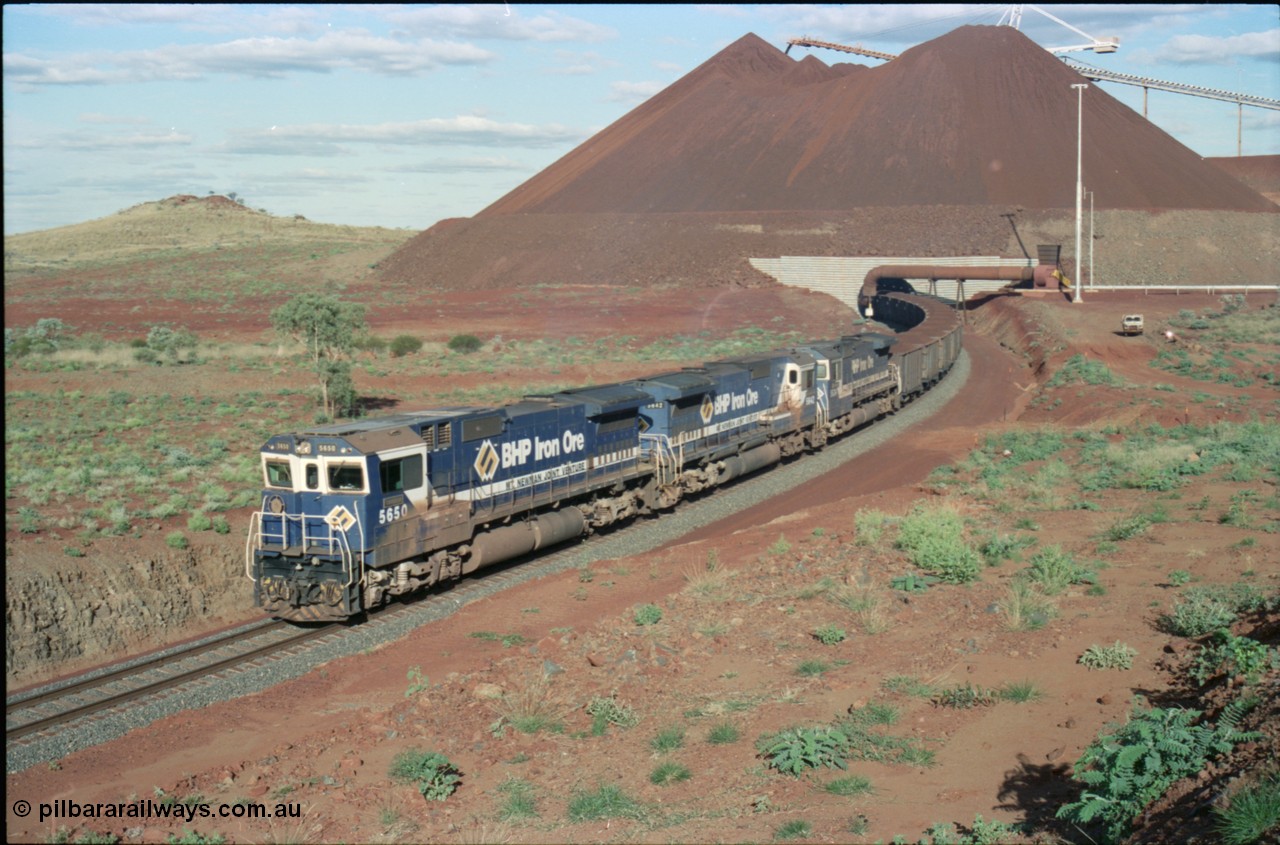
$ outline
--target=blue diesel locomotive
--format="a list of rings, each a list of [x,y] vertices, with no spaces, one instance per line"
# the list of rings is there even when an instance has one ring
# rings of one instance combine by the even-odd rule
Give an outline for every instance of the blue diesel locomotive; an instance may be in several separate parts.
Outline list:
[[[273,616],[300,621],[345,619],[399,596],[591,532],[622,520],[670,508],[687,496],[824,445],[831,438],[893,410],[944,372],[959,351],[958,323],[897,356],[890,352],[901,336],[864,333],[617,383],[530,397],[503,407],[450,407],[329,425],[271,437],[260,452],[265,487],[247,539],[246,566],[257,604]],[[903,310],[902,318],[926,323],[924,297],[877,296],[884,311]]]

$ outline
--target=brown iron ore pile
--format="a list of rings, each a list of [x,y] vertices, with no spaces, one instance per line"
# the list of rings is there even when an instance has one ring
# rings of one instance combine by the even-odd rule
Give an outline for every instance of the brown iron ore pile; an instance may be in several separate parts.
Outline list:
[[[508,287],[543,283],[710,286],[768,283],[746,258],[785,255],[887,255],[1022,254],[1007,213],[1033,256],[1036,243],[1061,243],[1073,250],[1077,98],[1071,86],[1084,78],[1011,27],[965,26],[876,67],[793,59],[754,35],[745,36],[472,218],[441,221],[381,264],[386,278],[448,289]],[[1276,178],[1273,156],[1238,164],[1203,159],[1093,84],[1084,94],[1083,173],[1095,206],[1099,281],[1115,284],[1273,282],[1280,241],[1280,208],[1246,183],[1262,186]]]

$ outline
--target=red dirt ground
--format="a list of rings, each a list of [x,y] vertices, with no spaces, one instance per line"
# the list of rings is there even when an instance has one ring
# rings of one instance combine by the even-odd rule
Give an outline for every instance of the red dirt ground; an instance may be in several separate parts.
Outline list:
[[[589,581],[577,571],[553,576],[474,604],[370,655],[342,659],[259,695],[172,717],[108,744],[6,778],[7,794],[32,800],[117,801],[163,793],[215,801],[298,801],[308,809],[302,822],[197,824],[236,841],[760,841],[794,818],[812,822],[810,841],[875,841],[903,834],[913,840],[934,822],[1032,818],[1066,794],[1066,769],[1107,722],[1124,717],[1134,691],[1159,689],[1168,677],[1162,655],[1167,638],[1152,627],[1151,601],[1168,570],[1185,567],[1207,580],[1223,580],[1280,553],[1271,534],[1245,557],[1216,552],[1237,534],[1183,522],[1132,546],[1103,573],[1105,597],[1068,593],[1060,617],[1039,632],[1009,632],[989,610],[1010,572],[995,570],[974,588],[931,591],[886,609],[887,630],[819,654],[809,632],[830,612],[795,597],[832,558],[850,578],[887,579],[903,566],[892,554],[852,548],[852,514],[868,507],[899,515],[915,500],[937,494],[925,478],[934,467],[966,457],[984,435],[1018,419],[1073,427],[1248,415],[1248,405],[1154,409],[1134,401],[1150,389],[1080,388],[1063,409],[1027,408],[1051,353],[1028,338],[1065,337],[1053,362],[1082,351],[1140,385],[1162,380],[1188,392],[1204,385],[1144,367],[1161,342],[1156,330],[1182,308],[1205,310],[1218,304],[1210,297],[1096,295],[1078,307],[1054,298],[996,299],[974,310],[966,342],[973,369],[966,389],[940,413],[899,440],[789,493],[640,558],[595,564]],[[815,790],[815,781],[767,774],[754,756],[754,738],[794,723],[822,721],[882,696],[881,680],[905,674],[936,683],[986,685],[1031,677],[1046,695],[1039,702],[963,711],[898,700],[907,717],[897,728],[938,750],[935,767],[852,764],[876,787],[872,795],[842,800]],[[561,703],[566,732],[494,736],[489,684],[508,692],[530,688],[547,659],[561,666],[547,695]],[[464,771],[463,788],[446,803],[424,802],[412,787],[392,784],[387,775],[392,756],[411,745],[440,749]],[[565,823],[562,810],[570,793],[615,784],[648,807],[645,819]],[[1141,501],[1121,491],[1101,515],[1036,511],[1040,544],[1074,543]],[[688,723],[686,747],[672,755],[693,769],[690,783],[658,788],[645,777],[656,762],[647,744],[659,727]],[[753,603],[706,607],[684,589],[713,552]],[[638,727],[589,737],[582,705],[591,697],[613,694],[645,716]],[[1137,648],[1141,657],[1132,672],[1087,672],[1075,660],[1088,645],[1121,640]],[[513,776],[535,784],[541,819],[498,823],[501,784]],[[152,822],[143,828],[98,823],[80,830],[112,830],[131,841],[160,842],[184,826]],[[791,660],[839,654],[849,665],[814,680],[790,674]],[[45,841],[57,828],[16,818],[9,807],[10,841]],[[630,610],[649,601],[665,607],[668,622],[650,632],[633,626]],[[731,719],[743,732],[736,744],[708,745],[702,735],[717,719]],[[1149,333],[1140,339],[1116,336],[1119,314],[1144,311]],[[471,636],[480,631],[521,634],[527,645],[510,649]],[[430,690],[410,699],[406,674],[416,666],[432,681]],[[697,631],[699,618],[722,619],[728,625],[711,635]],[[782,534],[794,547],[781,557],[768,549]],[[715,708],[732,699],[753,702],[742,712]],[[848,832],[859,814],[868,820],[864,835]],[[1222,491],[1194,488],[1184,495],[1193,499]],[[710,715],[688,716],[695,704]]]

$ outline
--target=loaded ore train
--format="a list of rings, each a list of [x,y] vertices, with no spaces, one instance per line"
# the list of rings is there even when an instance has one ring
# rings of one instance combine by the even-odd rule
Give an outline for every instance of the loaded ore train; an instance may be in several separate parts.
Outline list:
[[[449,407],[328,425],[271,437],[261,450],[264,491],[247,538],[246,573],[253,583],[255,602],[268,614],[296,621],[339,620],[375,608],[389,600],[641,515],[664,511],[686,497],[827,444],[828,440],[893,411],[933,385],[950,369],[961,351],[961,325],[955,311],[939,299],[890,290],[882,282],[879,293],[861,303],[899,334],[864,332],[617,383],[528,397],[503,407]]]

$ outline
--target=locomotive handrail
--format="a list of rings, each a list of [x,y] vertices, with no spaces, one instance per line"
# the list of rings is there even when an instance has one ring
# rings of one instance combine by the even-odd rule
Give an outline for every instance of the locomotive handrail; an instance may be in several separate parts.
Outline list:
[[[258,579],[254,576],[253,569],[253,552],[257,547],[254,539],[260,535],[260,519],[262,515],[262,511],[255,511],[250,516],[250,522],[249,531],[246,540],[246,559],[245,563],[246,575],[256,586]]]
[[[363,524],[357,514],[352,514],[355,528],[359,528],[360,550],[358,555],[352,548],[349,536],[350,529],[341,529],[314,515],[281,513],[270,515],[280,519],[280,532],[266,531],[263,524],[266,509],[264,496],[264,508],[250,515],[250,528],[246,544],[246,575],[256,584],[257,580],[252,573],[254,550],[261,550],[265,544],[263,538],[278,538],[281,551],[289,547],[289,523],[296,522],[300,529],[300,547],[304,553],[310,548],[321,547],[329,554],[339,555],[343,572],[347,577],[344,587],[349,588],[358,581],[363,582],[365,563],[365,541]],[[324,528],[315,533],[308,531],[308,523],[322,523]]]
[[[646,443],[650,444],[650,453],[654,461],[655,469],[655,477],[660,485],[669,484],[682,467],[683,463],[683,444],[673,446],[669,437],[661,434],[640,434],[640,440],[642,444]]]

